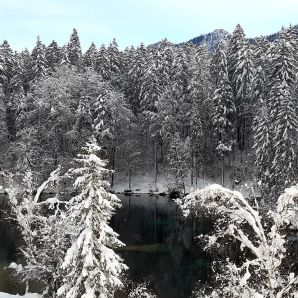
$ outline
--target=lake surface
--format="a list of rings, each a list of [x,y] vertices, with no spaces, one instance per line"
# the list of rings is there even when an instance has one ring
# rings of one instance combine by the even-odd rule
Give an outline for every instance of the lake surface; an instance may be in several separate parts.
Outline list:
[[[202,250],[198,247],[194,241],[194,236],[199,234],[208,232],[211,228],[211,224],[205,221],[199,222],[184,222],[177,208],[176,204],[164,197],[148,196],[150,195],[130,196],[118,195],[121,199],[123,207],[117,211],[111,221],[111,225],[120,236],[120,240],[126,244],[126,247],[119,249],[118,252],[123,258],[125,262],[129,267],[128,275],[132,279],[140,282],[147,280],[151,285],[160,298],[185,298],[190,295],[194,285],[199,280],[206,281],[208,278],[208,273],[210,261]],[[14,231],[6,224],[2,222],[0,225],[0,264],[4,265],[6,265],[17,258],[17,247],[19,243]],[[1,270],[1,265],[0,266],[0,292],[5,291],[11,293],[22,293],[24,289],[23,286],[15,282],[13,277],[9,276],[5,270]]]

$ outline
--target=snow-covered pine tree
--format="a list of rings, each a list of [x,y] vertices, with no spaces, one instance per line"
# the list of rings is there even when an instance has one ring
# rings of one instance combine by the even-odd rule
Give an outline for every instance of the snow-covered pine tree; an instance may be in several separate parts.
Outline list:
[[[229,81],[226,54],[223,45],[218,46],[218,57],[220,57],[218,80],[215,92],[214,91],[213,101],[214,107],[213,118],[214,130],[218,140],[216,150],[221,158],[222,160],[222,185],[224,185],[224,163],[225,157],[231,153],[234,142],[233,121],[235,113],[235,105],[234,105],[232,89]]]
[[[119,51],[117,42],[115,38],[114,37],[112,41],[109,45],[107,49],[107,52],[109,57],[110,67],[111,73],[115,75],[116,76],[120,74],[121,72],[122,65],[121,64],[121,52]]]
[[[108,193],[105,188],[109,185],[105,180],[110,171],[105,168],[106,162],[102,160],[96,155],[100,150],[94,138],[83,149],[85,154],[80,154],[76,160],[81,166],[73,170],[77,177],[74,186],[80,193],[71,199],[69,208],[67,213],[70,224],[72,228],[70,232],[72,243],[66,254],[62,267],[65,272],[64,283],[62,287],[58,290],[58,295],[67,298],[89,298],[93,297],[110,298],[114,297],[114,292],[119,288],[123,286],[120,277],[123,270],[127,269],[122,260],[113,250],[114,249],[123,245],[118,239],[118,236],[108,224],[116,208],[120,206],[120,201],[115,195]]]
[[[183,149],[182,148],[183,141],[187,139],[186,124],[189,120],[186,114],[186,108],[189,104],[186,104],[185,96],[182,91],[183,87],[175,84],[166,88],[163,93],[159,96],[155,112],[147,112],[150,137],[153,138],[154,146],[154,164],[155,176],[154,185],[157,181],[158,165],[158,146],[162,146],[162,157],[166,162],[167,168],[173,175],[175,178],[176,173],[171,164],[176,162],[175,148],[174,150],[175,144],[180,146],[177,150]],[[173,187],[180,190],[183,190],[184,180],[182,184],[179,177],[175,182]],[[188,158],[182,162],[188,163]],[[189,143],[186,148],[189,150]],[[188,155],[188,151],[184,153]]]
[[[81,65],[82,59],[82,52],[79,38],[77,30],[74,28],[69,41],[67,45],[67,54],[70,64],[78,67]]]
[[[23,70],[22,66],[21,56],[19,53],[15,52],[14,55],[14,64],[12,73],[12,77],[9,86],[10,89],[12,94],[16,95],[17,94],[22,94],[22,96],[24,92],[23,85],[23,79],[22,74],[23,76]]]
[[[171,78],[168,78],[170,79],[172,84],[176,84],[181,87],[184,93],[186,93],[188,89],[189,83],[189,67],[186,52],[184,48],[179,48],[174,51],[173,57],[173,61],[171,67]]]
[[[107,51],[109,62],[110,82],[113,86],[119,90],[122,89],[123,83],[123,79],[122,72],[123,74],[124,64],[123,55],[121,51],[119,51],[117,42],[116,42],[115,38],[114,38],[107,49]]]
[[[190,152],[192,163],[192,185],[193,183],[193,178],[198,175],[199,166],[204,163],[206,164],[210,159],[212,150],[211,145],[210,138],[214,139],[210,132],[212,129],[212,122],[210,115],[212,112],[212,106],[210,98],[210,94],[212,93],[213,85],[210,73],[210,56],[207,47],[204,45],[194,48],[188,44],[185,50],[188,54],[190,79],[188,89],[186,95],[189,106],[185,108],[186,117],[189,117],[189,126],[190,148],[191,152]]]
[[[200,162],[202,162],[202,157],[205,139],[204,138],[204,131],[203,126],[204,128],[203,120],[204,118],[203,113],[205,105],[203,96],[205,95],[201,93],[200,85],[196,79],[196,76],[193,76],[190,82],[189,91],[190,91],[189,95],[192,107],[190,113],[190,126],[189,130],[191,163],[192,168],[191,177],[191,183],[193,186],[194,178],[198,176],[198,171]]]
[[[140,116],[146,142],[152,142],[153,146],[152,155],[154,175],[154,185],[156,186],[158,171],[158,151],[158,147],[160,142],[160,138],[156,124],[160,125],[156,120],[159,115],[157,113],[157,108],[159,97],[164,90],[161,89],[161,85],[164,79],[165,78],[161,78],[160,68],[157,57],[159,55],[158,49],[151,49],[148,53],[148,63],[141,81],[140,92],[140,108],[141,114]]]
[[[93,67],[93,69],[96,62],[97,50],[96,46],[94,42],[92,42],[90,46],[84,54],[83,57],[83,65],[86,67]]]
[[[42,43],[39,36],[37,38],[36,45],[32,51],[32,54],[31,54],[33,61],[33,76],[35,81],[41,78],[45,77],[45,76],[47,72],[47,63],[45,55],[45,47]]]
[[[124,144],[128,142],[129,136],[132,133],[134,124],[133,123],[134,118],[129,106],[123,94],[112,89],[109,90],[110,85],[106,84],[96,100],[92,103],[93,125],[93,131],[96,137],[100,142],[105,144],[105,151],[107,154],[111,169],[114,171],[117,166],[122,166],[116,164],[119,160],[117,156],[121,156],[121,152],[125,152],[127,145]],[[114,172],[111,172],[111,187],[113,187],[114,179]]]
[[[150,132],[155,135],[161,135],[166,151],[169,147],[169,145],[176,132],[183,134],[183,124],[182,119],[184,119],[184,113],[183,104],[186,98],[183,96],[182,87],[178,87],[174,85],[172,87],[168,87],[159,97],[158,101],[156,105],[157,110],[155,114],[151,114],[153,115],[151,119]]]
[[[0,91],[0,142],[1,144],[0,149],[3,157],[4,155],[4,153],[7,152],[7,145],[9,138],[7,124],[6,118],[7,114],[6,110],[6,106],[4,103],[4,95],[2,91]],[[5,161],[3,160],[1,162],[2,168]]]
[[[227,58],[228,68],[229,78],[231,82],[234,82],[235,77],[234,76],[237,66],[237,55],[243,46],[245,42],[245,34],[243,29],[240,24],[237,24],[236,27],[233,32],[230,40],[228,44],[227,53]],[[236,93],[235,86],[233,86],[233,91]]]
[[[24,49],[18,56],[18,58],[21,70],[21,76],[23,88],[25,95],[27,94],[30,88],[30,84],[33,79],[33,70],[32,72],[33,64],[33,60],[28,49]]]
[[[0,48],[0,84],[2,88],[2,100],[5,105],[6,117],[6,124],[9,134],[9,140],[15,140],[15,129],[16,107],[17,97],[19,93],[22,93],[20,71],[19,65],[17,62],[16,55],[14,55],[7,41],[4,41]]]
[[[12,76],[9,83],[8,87],[9,91],[9,96],[4,101],[6,105],[6,121],[9,134],[9,139],[15,141],[17,132],[17,123],[16,125],[18,115],[20,111],[24,97],[24,93],[22,77],[23,70],[20,61],[19,57],[17,53],[15,53],[14,58],[14,63],[12,71]]]
[[[132,51],[131,59],[128,63],[127,68],[127,84],[125,87],[125,94],[129,101],[134,112],[137,113],[140,111],[140,101],[142,81],[147,67],[147,54],[148,56],[147,50],[142,43],[136,50]]]
[[[141,110],[144,112],[148,111],[152,112],[156,111],[156,104],[158,100],[158,98],[161,93],[160,83],[159,78],[159,70],[155,60],[154,56],[151,52],[148,58],[148,66],[146,70],[142,80],[141,91],[141,100],[140,102],[141,106]]]
[[[60,63],[61,65],[70,67],[71,65],[68,55],[68,51],[67,46],[63,46],[61,49],[61,63]]]
[[[0,81],[3,91],[4,94],[7,100],[11,93],[10,82],[13,76],[14,62],[14,57],[12,49],[11,49],[9,44],[5,39],[4,41],[0,47]]]
[[[173,68],[172,64],[173,62],[173,52],[167,41],[163,41],[158,48],[152,48],[148,51],[147,62],[147,66],[144,75],[142,79],[140,99],[141,103],[141,110],[146,113],[145,111],[156,112],[156,105],[159,97],[171,84],[171,71]]]
[[[272,168],[270,171],[271,188],[274,192],[275,195],[279,195],[283,189],[297,182],[297,136],[298,122],[296,110],[296,100],[292,96],[290,87],[284,80],[272,86],[269,101],[278,103],[275,106],[278,111],[272,110],[270,116],[271,120],[274,119],[274,122],[271,122],[271,129],[273,136],[273,152]],[[272,118],[275,114],[276,114],[276,118]]]
[[[237,25],[231,38],[228,48],[228,55],[227,59],[228,63],[228,69],[229,77],[234,97],[236,112],[236,139],[239,149],[247,153],[250,143],[252,123],[252,105],[253,105],[251,93],[252,93],[252,84],[254,76],[253,54],[250,46],[248,42],[245,38],[244,32],[241,26]]]
[[[97,53],[96,57],[95,66],[95,71],[101,75],[104,80],[110,80],[111,76],[110,62],[108,53],[106,48],[104,44],[103,43]]]
[[[174,54],[175,50],[177,50],[177,48],[175,49],[172,44],[165,39],[160,42],[160,43],[157,49],[152,52],[156,66],[158,70],[159,78],[159,85],[161,89],[161,90],[165,90],[166,88],[172,84],[172,79],[174,75],[178,75],[173,72]],[[183,59],[184,54],[183,54],[179,57]],[[179,64],[179,68],[181,66],[180,62]],[[178,61],[176,65],[178,66]],[[182,69],[181,67],[180,70]]]
[[[270,44],[266,37],[261,36],[261,37],[256,38],[255,43],[252,50],[253,50],[254,62],[255,68],[258,68],[260,65],[265,73],[266,72],[268,71],[269,64],[268,66]]]
[[[253,148],[255,156],[256,173],[259,183],[261,192],[265,197],[268,193],[268,180],[269,170],[271,166],[273,154],[272,156],[273,137],[272,133],[270,129],[270,120],[267,90],[267,77],[263,67],[260,63],[256,70],[255,77],[253,83],[253,87],[254,105],[255,111],[253,127],[254,135],[254,141]]]
[[[272,51],[272,64],[270,82],[269,99],[268,99],[270,118],[270,127],[273,137],[274,145],[273,150],[272,165],[269,171],[270,181],[269,186],[274,196],[279,195],[284,188],[296,182],[297,170],[297,132],[298,122],[296,104],[296,99],[293,95],[293,86],[296,79],[297,65],[295,60],[296,50],[292,34],[292,30],[283,29],[280,34]]]
[[[289,86],[293,86],[296,79],[296,74],[297,62],[295,61],[296,47],[296,38],[294,35],[294,29],[290,28],[285,28],[287,29],[282,29],[278,36],[278,38],[275,42],[274,45],[271,49],[270,53],[271,59],[270,80],[270,84],[273,85],[276,81],[280,81],[284,80]]]
[[[62,53],[61,48],[60,48],[55,40],[53,40],[46,48],[45,53],[47,64],[47,66],[53,70],[61,64],[62,57]]]
[[[185,194],[186,191],[185,186],[185,180],[188,175],[189,143],[189,138],[183,141],[177,131],[172,137],[170,141],[167,157],[168,168],[171,174],[174,179],[173,190],[176,190]]]

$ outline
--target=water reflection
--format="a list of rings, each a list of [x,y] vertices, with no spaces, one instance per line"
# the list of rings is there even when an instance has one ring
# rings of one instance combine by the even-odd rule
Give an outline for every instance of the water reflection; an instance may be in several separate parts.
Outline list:
[[[194,242],[194,235],[210,230],[210,224],[207,222],[198,223],[190,222],[183,222],[176,205],[165,197],[152,197],[146,196],[138,197],[134,196],[130,197],[121,196],[123,206],[114,217],[112,221],[112,226],[120,235],[120,240],[127,244],[127,246],[119,250],[129,268],[129,274],[133,279],[138,280],[148,279],[154,287],[160,298],[164,298],[171,297],[175,298],[182,297],[184,298],[190,295],[195,282],[199,279],[203,281],[207,280],[207,275],[209,262],[205,254]]]
[[[17,234],[12,223],[8,223],[5,219],[4,213],[0,211],[0,292],[7,292],[13,294],[23,294],[25,290],[25,286],[21,283],[15,280],[14,276],[8,274],[11,273],[9,269],[6,269],[10,262],[16,261],[17,257],[17,246],[19,245],[18,240]]]

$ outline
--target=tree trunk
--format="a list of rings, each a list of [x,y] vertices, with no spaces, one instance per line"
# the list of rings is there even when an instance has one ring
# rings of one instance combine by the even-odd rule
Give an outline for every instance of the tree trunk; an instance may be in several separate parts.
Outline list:
[[[156,192],[157,188],[157,177],[158,173],[157,158],[157,141],[155,137],[154,142],[154,188]]]
[[[115,162],[115,158],[116,148],[117,147],[113,146],[112,151],[111,165],[112,165],[111,181],[111,188],[113,188],[114,184],[114,178]]]
[[[129,190],[131,190],[131,182],[132,174],[132,170],[130,167],[129,172]]]
[[[224,156],[222,156],[222,185],[224,188],[224,173],[225,175],[224,170]]]
[[[191,176],[191,186],[193,186],[194,182],[194,178],[195,164],[195,156],[193,150],[192,152],[192,161]]]
[[[154,213],[154,232],[153,230],[154,234],[154,243],[158,242],[157,241],[157,204],[156,200],[158,199],[155,198]]]
[[[164,148],[163,143],[161,140],[160,151],[160,155],[161,153],[160,159],[162,163],[164,160]]]

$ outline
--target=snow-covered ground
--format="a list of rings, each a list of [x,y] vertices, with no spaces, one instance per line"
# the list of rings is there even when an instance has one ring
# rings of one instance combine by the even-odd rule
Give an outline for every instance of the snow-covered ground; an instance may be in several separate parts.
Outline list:
[[[154,182],[154,175],[150,173],[142,173],[144,174],[139,174],[132,177],[131,186],[132,192],[141,194],[153,192],[156,193],[168,193],[169,189],[171,189],[171,182],[172,178],[166,174],[162,174],[158,175],[157,179],[156,188]],[[204,179],[202,178],[195,180],[192,187],[191,183],[190,174],[185,180],[186,192],[189,193],[197,189],[201,189],[210,185],[215,184],[220,184],[220,179]],[[117,193],[122,193],[129,188],[128,183],[128,176],[115,175],[114,185],[113,190]],[[235,186],[234,190],[240,191],[247,198],[250,194],[254,194],[251,186],[251,182],[245,182]],[[232,182],[227,177],[225,187],[232,189]]]
[[[164,192],[168,192],[171,187],[171,177],[164,174],[158,175],[157,180],[156,187],[154,184],[154,175],[150,173],[146,173],[140,174],[132,177],[131,186],[131,190],[136,193],[148,193],[152,191],[160,193]],[[113,190],[116,192],[122,193],[129,188],[128,183],[128,177],[126,176],[115,175],[115,178]],[[212,184],[212,181],[201,179],[197,180],[197,187],[192,187],[190,184],[190,179],[186,179],[186,191],[188,192],[195,188],[201,188],[210,184]]]
[[[22,296],[23,295],[13,295],[6,293],[0,292],[0,298],[11,298],[16,297],[31,298],[41,298],[42,296],[38,294],[30,293],[26,294]]]

